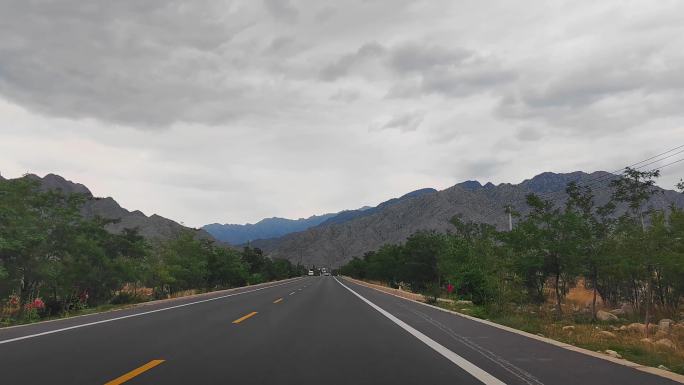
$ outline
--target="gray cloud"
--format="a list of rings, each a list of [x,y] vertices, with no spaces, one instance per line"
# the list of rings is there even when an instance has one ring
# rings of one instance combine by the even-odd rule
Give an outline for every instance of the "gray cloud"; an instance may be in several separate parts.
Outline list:
[[[292,23],[296,22],[299,16],[299,13],[296,7],[288,0],[263,0],[265,6],[269,13],[277,19],[288,23]]]
[[[323,80],[330,81],[336,80],[349,74],[351,70],[368,62],[374,60],[384,57],[385,53],[385,49],[382,45],[372,42],[363,44],[356,52],[348,54],[342,56],[334,62],[324,67],[320,72],[320,76]]]
[[[331,96],[330,100],[348,103],[355,101],[360,98],[360,94],[357,90],[349,89],[340,89]]]
[[[377,43],[366,43],[353,53],[343,55],[321,70],[321,78],[327,81],[333,81],[348,76],[356,75],[371,79],[377,77],[377,71],[373,64],[385,69],[384,77],[390,79],[391,86],[386,95],[391,98],[411,98],[426,94],[438,94],[449,97],[462,97],[481,92],[486,92],[497,86],[510,82],[517,76],[514,70],[503,68],[495,58],[489,57],[461,48],[447,48],[437,45],[427,46],[412,42],[386,47]]]
[[[416,131],[423,121],[425,117],[425,113],[421,111],[413,111],[410,112],[399,114],[388,119],[383,123],[371,126],[371,130],[375,131],[391,129],[396,129],[403,133]]]
[[[159,213],[197,226],[209,222],[253,222],[270,215],[300,217],[372,204],[426,185],[443,188],[464,179],[485,178],[496,182],[518,182],[542,171],[615,169],[662,151],[684,140],[684,25],[680,21],[684,2],[625,3],[619,0],[597,2],[493,1],[486,3],[439,0],[259,1],[237,0],[0,1],[0,165],[4,176],[56,172],[85,183],[99,195],[112,195],[126,207]],[[672,166],[662,179],[663,186],[672,185],[684,169]]]
[[[543,137],[542,133],[538,130],[532,127],[522,127],[517,130],[515,137],[519,140],[530,142],[539,140]]]

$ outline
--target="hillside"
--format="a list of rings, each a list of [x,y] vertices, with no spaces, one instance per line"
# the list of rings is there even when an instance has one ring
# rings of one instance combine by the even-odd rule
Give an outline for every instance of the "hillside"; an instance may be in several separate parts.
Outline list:
[[[138,228],[141,235],[150,240],[159,239],[171,239],[183,230],[195,230],[199,238],[214,239],[210,234],[203,230],[190,229],[174,221],[155,214],[147,216],[140,211],[130,211],[122,207],[111,197],[102,198],[94,197],[90,190],[84,185],[67,180],[59,175],[49,174],[42,178],[36,175],[30,174],[26,177],[40,182],[41,188],[45,190],[60,190],[67,194],[77,193],[82,194],[86,197],[86,201],[81,210],[83,215],[88,218],[99,216],[103,218],[117,220],[117,222],[107,225],[106,229],[113,233],[120,233],[126,228]]]
[[[296,220],[276,217],[264,219],[254,224],[220,224],[216,223],[203,226],[202,228],[219,240],[238,245],[251,241],[259,240],[259,244],[264,244],[283,236],[292,233],[304,231],[310,228],[343,223],[358,218],[370,215],[404,200],[438,191],[431,188],[425,188],[408,193],[398,198],[393,198],[373,207],[365,206],[359,209],[342,211],[338,213],[333,213],[313,216]]]
[[[545,194],[544,198],[556,200],[561,204],[565,199],[564,187],[571,181],[592,183],[597,204],[608,202],[611,192],[608,186],[611,175],[605,172],[556,174],[548,172],[517,184],[501,184],[496,186],[490,183],[483,186],[478,182],[468,181],[435,193],[422,195],[401,201],[366,216],[355,218],[343,223],[323,225],[277,239],[253,243],[272,257],[286,258],[296,262],[319,265],[338,266],[354,257],[375,249],[386,243],[400,243],[417,230],[435,230],[443,232],[450,229],[449,219],[458,214],[466,220],[490,223],[502,229],[507,226],[507,218],[503,211],[504,206],[510,204],[519,212],[526,213],[525,196],[530,193]],[[684,208],[684,195],[671,191],[664,190],[662,194],[655,195],[648,204],[655,208],[666,208],[673,204]],[[624,211],[626,207],[619,207],[617,212]]]
[[[331,214],[315,215],[308,218],[301,218],[296,220],[276,217],[264,219],[254,224],[222,224],[216,223],[203,226],[202,228],[217,239],[236,245],[243,244],[258,239],[265,239],[279,237],[290,233],[302,231],[312,227],[316,226],[337,215],[331,212]]]

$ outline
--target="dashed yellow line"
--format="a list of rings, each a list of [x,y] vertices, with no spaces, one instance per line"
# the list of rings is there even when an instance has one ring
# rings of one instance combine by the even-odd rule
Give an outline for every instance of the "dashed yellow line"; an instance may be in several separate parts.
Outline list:
[[[117,378],[106,383],[105,385],[118,385],[124,383],[141,374],[159,365],[166,360],[152,360],[146,364],[123,375]]]
[[[272,302],[275,304],[279,303],[283,301],[283,298],[278,298],[280,299],[276,299],[275,301]]]
[[[242,317],[237,319],[232,322],[233,324],[237,324],[247,319],[252,317],[257,314],[259,313],[257,312],[252,312]]]

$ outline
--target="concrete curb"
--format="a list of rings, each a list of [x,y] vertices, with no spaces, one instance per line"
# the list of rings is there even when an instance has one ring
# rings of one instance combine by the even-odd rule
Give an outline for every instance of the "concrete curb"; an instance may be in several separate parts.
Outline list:
[[[179,297],[156,300],[131,304],[118,308],[91,313],[53,319],[36,322],[10,326],[0,327],[0,331],[25,327],[35,325],[45,324],[49,323],[80,318],[97,315],[112,313],[120,311],[127,310],[160,304],[186,299],[196,298],[200,298],[216,294],[231,293],[229,292],[247,288],[256,288],[273,284],[297,280],[304,277],[296,277],[282,280],[267,282],[263,283],[232,288],[201,293]]]
[[[612,357],[586,349],[551,339],[526,332],[496,323],[460,313],[401,296],[376,288],[377,285],[371,284],[342,275],[342,278],[385,294],[416,303],[438,310],[455,315],[490,326],[513,333],[573,351],[608,361],[665,378],[684,384],[684,376],[676,373],[632,362],[624,359],[620,359]]]

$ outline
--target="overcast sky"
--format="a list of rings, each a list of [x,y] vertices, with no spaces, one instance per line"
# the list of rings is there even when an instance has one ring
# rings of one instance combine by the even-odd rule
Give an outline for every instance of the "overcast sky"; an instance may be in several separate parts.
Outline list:
[[[126,208],[155,213],[195,226],[215,222],[242,223],[272,216],[300,217],[375,204],[421,187],[444,188],[468,179],[517,183],[544,171],[613,170],[684,143],[684,2],[678,0],[610,1],[446,1],[363,0],[359,1],[249,0],[116,0],[0,0],[0,174],[13,178],[25,173],[55,173],[88,186],[97,196],[112,196]],[[684,162],[664,169],[660,184],[669,189],[684,173]]]

